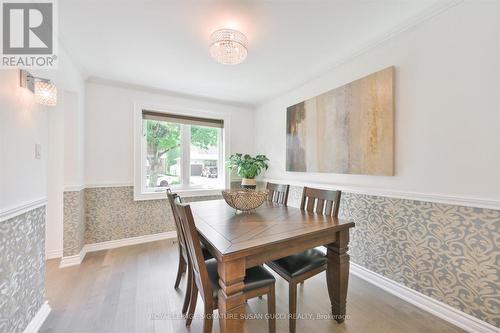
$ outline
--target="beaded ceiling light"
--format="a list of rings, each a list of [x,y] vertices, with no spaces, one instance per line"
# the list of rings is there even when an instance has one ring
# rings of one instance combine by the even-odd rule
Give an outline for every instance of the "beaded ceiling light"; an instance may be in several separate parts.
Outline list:
[[[216,61],[222,64],[228,64],[232,65],[241,63],[247,57],[247,48],[248,44],[246,36],[242,33],[236,30],[228,29],[220,29],[213,32],[210,38],[210,54]]]

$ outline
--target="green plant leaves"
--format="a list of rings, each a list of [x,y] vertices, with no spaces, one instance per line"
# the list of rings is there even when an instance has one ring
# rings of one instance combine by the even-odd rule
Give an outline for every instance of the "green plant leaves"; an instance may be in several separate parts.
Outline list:
[[[268,166],[267,162],[270,160],[264,155],[257,155],[254,157],[248,154],[244,155],[240,153],[232,154],[226,164],[227,168],[231,169],[236,171],[239,176],[244,178],[253,179],[257,176],[264,170],[268,170]]]

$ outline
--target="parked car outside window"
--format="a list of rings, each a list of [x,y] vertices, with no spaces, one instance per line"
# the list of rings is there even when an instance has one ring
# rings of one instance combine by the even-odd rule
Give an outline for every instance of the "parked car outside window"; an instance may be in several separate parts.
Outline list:
[[[205,167],[202,171],[201,175],[202,177],[213,178],[217,178],[218,176],[218,174],[217,167]]]

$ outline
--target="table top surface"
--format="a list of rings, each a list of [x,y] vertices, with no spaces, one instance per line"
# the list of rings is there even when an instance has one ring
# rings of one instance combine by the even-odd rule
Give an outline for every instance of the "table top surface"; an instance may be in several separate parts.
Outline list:
[[[306,212],[297,208],[284,206],[266,201],[262,206],[251,212],[237,212],[223,200],[210,200],[190,203],[195,223],[201,237],[223,256],[250,250],[264,246],[272,248],[273,244],[296,241],[305,237],[313,237],[325,232],[332,233],[354,227],[354,223],[350,221],[339,219],[335,217]]]

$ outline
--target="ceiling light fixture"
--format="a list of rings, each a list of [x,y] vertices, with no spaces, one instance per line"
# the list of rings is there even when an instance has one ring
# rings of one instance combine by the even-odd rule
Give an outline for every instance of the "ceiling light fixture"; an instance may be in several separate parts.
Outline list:
[[[221,29],[213,32],[210,38],[210,48],[209,48],[211,56],[219,63],[224,64],[232,65],[241,63],[246,58],[248,51],[247,52],[248,42],[246,36],[239,31],[231,29]]]
[[[20,70],[20,86],[28,89],[35,94],[35,99],[38,104],[49,106],[53,106],[57,105],[57,88],[50,80],[33,76],[28,72],[24,70]]]

